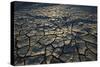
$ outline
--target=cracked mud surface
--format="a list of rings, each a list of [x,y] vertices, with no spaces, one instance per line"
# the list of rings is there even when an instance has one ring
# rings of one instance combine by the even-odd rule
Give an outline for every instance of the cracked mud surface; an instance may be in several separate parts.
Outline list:
[[[98,8],[91,6],[93,7],[87,6],[77,6],[71,5],[47,4],[31,3],[29,4],[25,3],[17,2],[15,3],[14,22],[14,43],[15,41],[14,48],[14,64],[17,65],[21,65],[38,64],[42,64],[59,63],[74,62],[89,61],[93,61],[97,60],[97,14],[96,9]]]

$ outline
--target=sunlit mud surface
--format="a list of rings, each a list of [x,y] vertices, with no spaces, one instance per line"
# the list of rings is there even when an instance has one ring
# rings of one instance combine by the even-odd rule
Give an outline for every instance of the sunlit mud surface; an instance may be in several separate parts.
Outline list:
[[[39,64],[43,64],[60,63],[72,62],[91,61],[96,61],[97,59],[97,7],[91,6],[83,6],[67,5],[51,4],[29,3],[17,2],[15,3],[14,22],[14,43],[15,41],[14,48],[14,64],[17,65],[24,65]]]

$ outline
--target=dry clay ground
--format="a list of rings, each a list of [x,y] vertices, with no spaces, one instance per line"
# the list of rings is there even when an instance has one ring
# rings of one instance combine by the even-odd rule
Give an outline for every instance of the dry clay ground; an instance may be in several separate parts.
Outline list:
[[[14,65],[21,65],[38,64],[42,64],[59,63],[74,62],[89,61],[93,61],[97,60],[97,14],[96,9],[98,8],[91,6],[93,7],[87,6],[79,6],[67,5],[63,5],[53,4],[55,5],[47,4],[45,5],[36,3],[30,4],[15,3],[16,8],[15,6],[14,19],[14,43],[15,41],[14,48]],[[23,5],[26,5],[24,8]]]

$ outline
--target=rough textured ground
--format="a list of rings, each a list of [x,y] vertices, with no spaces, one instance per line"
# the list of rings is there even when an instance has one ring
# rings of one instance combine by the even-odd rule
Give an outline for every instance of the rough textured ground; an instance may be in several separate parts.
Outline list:
[[[19,65],[36,64],[40,64],[59,63],[74,62],[89,61],[93,61],[97,60],[97,14],[96,9],[98,8],[91,6],[93,7],[87,6],[81,6],[67,5],[51,4],[47,4],[29,3],[21,3],[17,2],[15,3],[14,22],[14,43],[15,41],[14,48],[14,57],[15,55],[14,63],[15,65]]]

